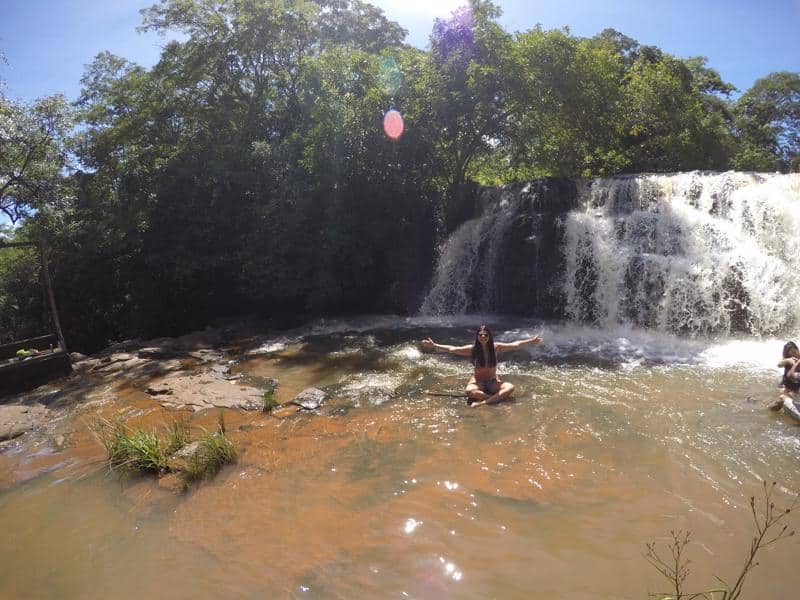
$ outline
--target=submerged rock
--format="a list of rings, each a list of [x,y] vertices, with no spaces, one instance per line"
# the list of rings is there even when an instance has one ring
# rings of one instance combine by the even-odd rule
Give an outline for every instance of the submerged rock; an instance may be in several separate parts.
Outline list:
[[[317,388],[307,388],[298,394],[290,403],[294,404],[306,410],[314,410],[323,405],[329,394]]]
[[[166,384],[162,384],[158,385],[154,385],[147,387],[146,391],[150,395],[156,396],[157,395],[173,395],[173,390]]]
[[[0,407],[0,441],[10,440],[20,436],[32,429],[44,421],[48,414],[49,410],[40,405],[4,405]]]
[[[224,361],[225,357],[224,353],[218,350],[210,349],[199,349],[199,350],[188,352],[188,356],[196,359],[204,363],[219,363]],[[231,366],[227,364],[216,364],[211,367],[213,369],[219,367],[227,371]]]
[[[176,494],[183,493],[186,489],[186,480],[176,473],[167,473],[158,478],[158,486],[163,490]]]

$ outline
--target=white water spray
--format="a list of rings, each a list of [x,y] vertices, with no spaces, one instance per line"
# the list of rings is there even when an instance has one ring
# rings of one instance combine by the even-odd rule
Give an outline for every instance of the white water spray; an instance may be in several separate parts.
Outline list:
[[[541,249],[545,260],[557,254],[564,263],[549,275],[550,281],[536,281],[534,287],[558,290],[554,305],[541,306],[530,297],[530,314],[551,317],[561,314],[570,320],[608,327],[625,324],[690,335],[738,331],[763,335],[787,333],[800,325],[800,175],[759,174],[730,172],[718,174],[694,172],[668,175],[634,175],[586,181],[579,190],[579,208],[569,211],[567,201],[555,225],[561,228],[559,247]],[[514,249],[503,244],[522,205],[506,198],[480,218],[466,223],[451,236],[441,253],[432,288],[421,308],[422,315],[440,315],[503,311],[498,299],[502,263]],[[530,240],[539,232],[530,230]]]
[[[497,299],[497,283],[496,278],[498,261],[502,260],[503,243],[515,213],[506,201],[501,201],[497,208],[484,216],[465,222],[450,238],[441,249],[433,286],[419,311],[424,315],[448,315],[479,311],[492,311]]]
[[[563,284],[567,316],[574,320],[595,322],[605,327],[626,322],[659,330],[694,334],[740,330],[761,334],[772,334],[788,330],[800,322],[800,277],[800,176],[732,173],[714,174],[689,173],[672,175],[641,175],[588,182],[582,193],[582,209],[567,214],[563,246],[565,269]]]

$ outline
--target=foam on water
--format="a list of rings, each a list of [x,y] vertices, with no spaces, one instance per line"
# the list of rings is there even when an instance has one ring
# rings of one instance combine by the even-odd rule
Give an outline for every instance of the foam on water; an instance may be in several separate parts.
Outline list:
[[[457,345],[471,343],[474,330],[482,323],[489,324],[497,341],[511,341],[541,334],[545,343],[535,346],[527,346],[516,352],[528,354],[532,360],[552,363],[588,360],[597,364],[630,368],[652,365],[672,366],[693,365],[711,369],[737,368],[755,372],[778,371],[776,366],[786,339],[800,339],[800,331],[794,331],[785,337],[737,338],[721,336],[706,338],[693,338],[625,324],[617,324],[605,328],[569,322],[534,322],[512,317],[484,315],[428,316],[418,317],[364,316],[350,320],[318,321],[266,340],[252,353],[259,354],[280,351],[288,345],[329,333],[344,336],[346,343],[332,355],[355,354],[366,349],[376,350],[375,331],[391,332],[398,342],[382,350],[388,359],[404,364],[448,363],[444,353],[423,353],[418,343],[434,329],[446,337],[436,337],[437,342]]]

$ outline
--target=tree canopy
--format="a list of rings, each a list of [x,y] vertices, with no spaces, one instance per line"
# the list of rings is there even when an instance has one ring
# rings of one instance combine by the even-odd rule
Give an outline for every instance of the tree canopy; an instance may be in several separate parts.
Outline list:
[[[165,0],[143,11],[141,29],[179,36],[165,45],[158,63],[148,69],[104,51],[86,69],[81,96],[73,106],[57,96],[22,105],[0,96],[0,211],[22,225],[5,235],[47,239],[67,337],[79,349],[93,349],[114,338],[176,333],[223,315],[250,313],[272,316],[413,310],[424,293],[439,240],[475,211],[473,189],[480,184],[500,184],[540,177],[590,177],[642,171],[661,172],[697,169],[800,170],[800,73],[772,73],[732,100],[733,87],[701,57],[679,58],[609,29],[587,39],[565,29],[507,32],[499,23],[500,9],[489,1],[478,0],[435,23],[425,51],[404,44],[405,31],[375,7],[359,0]],[[3,322],[9,334],[30,332],[41,303],[34,300],[38,267],[19,254],[15,264],[0,263],[0,313],[17,315]],[[405,132],[393,140],[381,130],[382,118],[392,108],[403,114]]]

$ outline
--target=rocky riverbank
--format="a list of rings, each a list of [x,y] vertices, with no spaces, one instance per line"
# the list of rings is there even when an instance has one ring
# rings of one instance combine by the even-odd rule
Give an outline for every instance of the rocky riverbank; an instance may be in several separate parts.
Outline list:
[[[231,409],[239,413],[264,410],[265,396],[279,384],[276,380],[265,378],[249,378],[235,371],[236,365],[261,343],[262,338],[254,337],[252,324],[223,328],[211,328],[176,338],[161,338],[149,340],[132,340],[115,344],[92,356],[72,354],[73,374],[28,392],[5,397],[0,405],[0,457],[4,453],[9,471],[16,469],[16,462],[8,457],[20,454],[38,455],[43,466],[34,468],[31,475],[48,467],[49,460],[43,457],[59,453],[73,445],[85,445],[90,422],[97,418],[130,420],[150,413],[153,427],[160,426],[156,420],[164,421],[179,417],[204,422],[204,413],[212,409]],[[298,395],[296,399],[274,409],[273,414],[283,416],[321,404],[327,396],[320,390],[311,390]],[[10,483],[26,479],[26,475],[7,473],[0,480]]]

